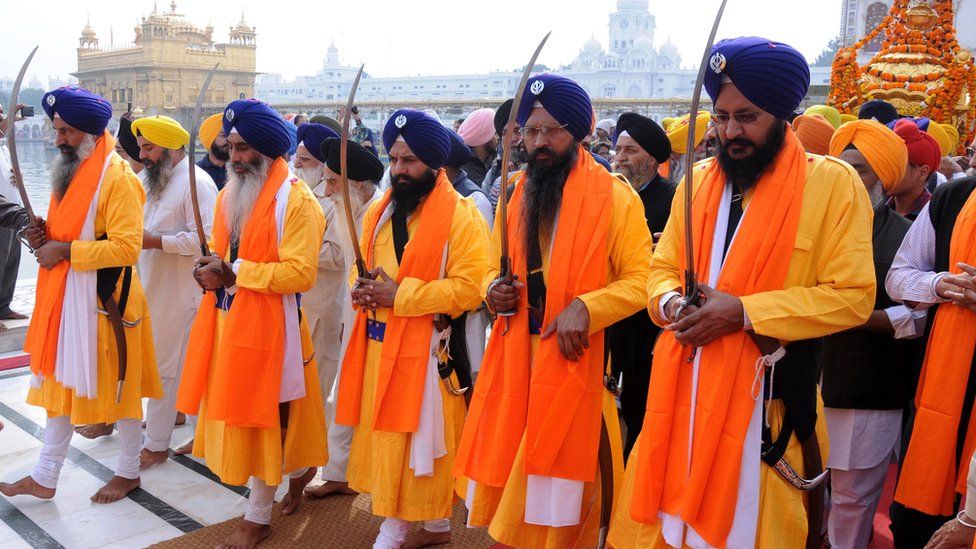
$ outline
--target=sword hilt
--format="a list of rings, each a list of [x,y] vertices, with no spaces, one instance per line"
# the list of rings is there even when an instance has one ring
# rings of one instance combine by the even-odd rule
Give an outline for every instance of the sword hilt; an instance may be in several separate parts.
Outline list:
[[[122,392],[123,388],[124,380],[120,379],[117,383],[117,388],[116,401],[117,403],[121,403]]]

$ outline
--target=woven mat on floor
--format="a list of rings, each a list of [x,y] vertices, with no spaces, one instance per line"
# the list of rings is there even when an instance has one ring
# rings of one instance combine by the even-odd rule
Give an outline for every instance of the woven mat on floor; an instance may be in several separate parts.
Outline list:
[[[290,516],[281,516],[277,502],[272,517],[272,534],[257,547],[262,548],[283,548],[366,549],[370,548],[378,532],[381,519],[372,514],[368,495],[354,496],[335,496],[317,500],[305,499],[297,512]],[[152,546],[157,549],[193,549],[214,547],[231,532],[241,518],[237,517]],[[452,517],[452,543],[438,547],[450,548],[483,549],[492,546],[493,542],[484,530],[465,528],[465,511],[463,502],[457,500]]]

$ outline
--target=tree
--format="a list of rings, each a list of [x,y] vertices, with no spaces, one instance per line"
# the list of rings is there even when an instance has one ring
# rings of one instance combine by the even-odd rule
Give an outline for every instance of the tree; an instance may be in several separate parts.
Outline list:
[[[838,36],[830,40],[825,48],[812,64],[812,66],[819,67],[830,67],[835,57],[841,46],[841,38]]]

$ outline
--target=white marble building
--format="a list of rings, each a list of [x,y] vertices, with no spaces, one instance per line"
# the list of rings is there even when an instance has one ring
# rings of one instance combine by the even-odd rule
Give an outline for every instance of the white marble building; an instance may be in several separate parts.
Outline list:
[[[593,98],[669,98],[690,96],[697,72],[694,68],[681,67],[682,60],[674,44],[666,41],[659,49],[654,46],[655,16],[649,12],[649,0],[617,0],[617,10],[609,15],[609,36],[607,49],[594,36],[583,45],[576,59],[554,71],[572,78],[581,84]],[[364,101],[427,99],[473,100],[482,99],[496,99],[500,102],[514,94],[521,73],[496,71],[482,74],[430,76],[373,77],[365,73],[357,94],[357,100]],[[287,82],[278,74],[261,75],[255,87],[256,96],[273,104],[321,103],[345,99],[358,68],[340,63],[338,50],[334,44],[329,47],[322,67],[316,75],[299,77]]]

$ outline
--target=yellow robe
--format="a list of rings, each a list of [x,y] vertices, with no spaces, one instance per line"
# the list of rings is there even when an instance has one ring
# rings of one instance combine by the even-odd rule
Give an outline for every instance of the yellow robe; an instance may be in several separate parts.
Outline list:
[[[139,278],[134,268],[142,248],[144,191],[140,182],[127,163],[113,152],[96,199],[95,236],[107,234],[109,239],[100,241],[75,241],[71,243],[71,267],[78,272],[111,267],[133,266],[132,280],[124,320],[138,323],[136,327],[124,328],[127,347],[127,367],[121,402],[117,403],[118,356],[113,329],[107,315],[99,314],[97,321],[97,342],[98,350],[97,377],[98,381],[97,398],[91,399],[78,397],[51,376],[44,379],[40,388],[28,390],[27,403],[45,408],[49,417],[69,416],[72,424],[110,423],[120,419],[140,419],[142,415],[142,397],[162,398],[162,390],[156,364],[149,310]],[[122,280],[121,275],[114,295],[118,302]]]
[[[784,285],[786,289],[755,294],[741,298],[745,312],[757,334],[773,337],[785,342],[817,338],[863,324],[873,310],[875,281],[872,247],[872,210],[863,184],[851,167],[833,158],[808,155],[807,175],[795,247]],[[807,534],[807,519],[803,494],[784,481],[769,466],[760,466],[760,496],[756,548],[803,547]],[[658,314],[659,300],[668,291],[681,291],[680,229],[683,225],[682,189],[680,185],[674,199],[671,216],[655,252],[648,284],[649,308],[653,320],[663,326]],[[660,524],[648,525],[636,522],[629,516],[637,458],[641,443],[640,437],[632,452],[619,505],[615,512],[609,541],[616,549],[635,548],[666,548]],[[789,441],[784,458],[805,476],[800,446],[795,435]],[[777,437],[784,413],[782,402],[778,399],[769,402],[769,416],[773,437]],[[816,429],[825,464],[828,451],[826,425],[822,414],[818,413]],[[701,172],[696,170],[695,185],[701,184]],[[747,207],[752,193],[746,193],[743,205]],[[823,408],[818,391],[818,412]]]
[[[359,424],[355,427],[349,458],[347,475],[351,489],[371,495],[373,513],[378,516],[398,518],[409,521],[434,520],[450,517],[454,496],[452,470],[466,410],[464,398],[447,393],[443,383],[439,384],[443,403],[447,455],[434,460],[434,476],[416,477],[409,466],[411,433],[373,431],[374,400],[382,343],[368,338]],[[399,316],[419,316],[435,313],[446,313],[454,317],[476,308],[481,300],[479,285],[486,269],[487,233],[479,214],[471,199],[460,199],[454,215],[449,236],[445,278],[429,282],[409,277],[402,281],[396,294],[393,310]],[[374,265],[382,268],[393,279],[397,278],[398,269],[392,233],[392,224],[388,221],[378,228],[373,245]],[[408,234],[413,236],[419,224],[419,216],[415,215],[408,220]],[[376,320],[386,323],[390,315],[389,307],[376,310]],[[356,274],[354,268],[350,279],[354,283]],[[369,208],[379,207],[378,201]],[[451,337],[464,337],[463,333]],[[452,375],[456,387],[458,380]]]
[[[641,309],[646,302],[645,284],[650,266],[652,240],[646,224],[643,205],[638,196],[629,185],[614,179],[611,220],[608,232],[608,283],[606,287],[578,296],[586,305],[590,318],[590,334],[596,333]],[[525,549],[544,548],[554,549],[595,546],[599,527],[601,487],[599,481],[585,484],[584,488],[580,521],[578,525],[558,528],[526,524],[524,520],[527,477],[524,471],[524,435],[505,488],[477,485],[472,503],[473,526],[490,523],[489,534],[500,543]],[[623,453],[620,427],[613,395],[606,390],[603,394],[602,412],[610,437],[614,468],[614,494],[618,494],[623,473]],[[497,275],[500,253],[501,225],[496,223],[489,260],[492,268],[484,280],[483,292]],[[543,273],[548,282],[549,260],[548,243],[544,243],[543,258]],[[540,336],[532,336],[532,350],[534,356]]]
[[[219,420],[206,420],[207,394],[202,398],[195,436],[194,455],[206,459],[207,465],[225,484],[245,485],[251,475],[272,486],[281,484],[282,474],[304,468],[324,465],[328,460],[325,419],[311,337],[303,314],[300,325],[306,395],[289,403],[288,424],[283,442],[280,427],[266,429],[230,426]],[[279,263],[241,262],[236,281],[238,287],[271,294],[302,293],[314,285],[317,269],[318,253],[325,222],[320,206],[304,184],[291,185],[286,211],[283,234],[279,247]],[[215,337],[220,340],[225,321],[226,312],[218,311]],[[208,388],[213,387],[222,380],[209,377]],[[219,347],[215,341],[212,365]]]

